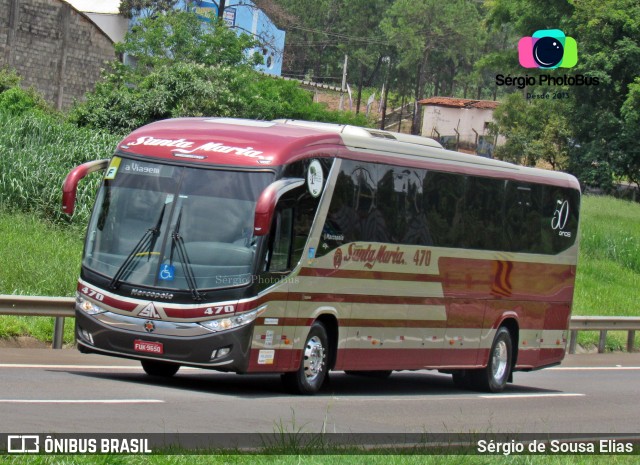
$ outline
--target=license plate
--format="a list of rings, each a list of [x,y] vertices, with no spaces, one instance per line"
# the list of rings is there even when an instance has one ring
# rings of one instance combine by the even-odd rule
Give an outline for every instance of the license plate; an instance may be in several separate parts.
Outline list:
[[[157,354],[163,354],[163,344],[156,342],[151,342],[139,340],[134,340],[134,351],[141,352]]]

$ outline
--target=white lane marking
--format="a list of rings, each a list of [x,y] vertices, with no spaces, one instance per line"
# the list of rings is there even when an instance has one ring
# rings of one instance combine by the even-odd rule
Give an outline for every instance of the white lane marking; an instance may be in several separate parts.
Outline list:
[[[426,395],[401,397],[385,397],[383,401],[407,401],[411,400],[426,401],[438,401],[443,400],[447,401],[456,400],[476,400],[480,398],[496,399],[515,398],[538,398],[561,397],[583,397],[587,394],[577,393],[532,393],[530,394],[499,394],[477,395],[444,396],[440,397],[435,394],[431,396]],[[334,396],[333,399],[339,401],[360,402],[368,402],[380,398],[378,397],[369,397],[350,398],[338,396]]]
[[[611,366],[607,366],[603,367],[553,367],[546,369],[548,370],[583,371],[611,370],[640,370],[640,367],[633,367]]]
[[[132,370],[143,370],[141,366],[127,365],[122,366],[114,365],[65,365],[43,364],[0,364],[0,368],[16,368],[39,369],[93,369]],[[198,368],[188,367],[181,367],[181,370],[198,370]]]
[[[554,393],[520,394],[510,394],[501,394],[479,395],[478,398],[491,399],[496,399],[515,398],[519,399],[526,398],[537,398],[560,397],[583,397],[587,394],[577,393]]]
[[[0,399],[0,403],[34,404],[135,404],[158,403],[165,403],[165,400],[149,399],[84,399],[86,400],[71,399],[67,400],[63,399]]]

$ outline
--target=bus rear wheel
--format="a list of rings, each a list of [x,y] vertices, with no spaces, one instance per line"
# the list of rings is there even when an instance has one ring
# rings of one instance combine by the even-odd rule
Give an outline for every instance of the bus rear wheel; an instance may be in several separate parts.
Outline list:
[[[502,326],[498,330],[492,344],[487,365],[484,369],[476,370],[466,370],[462,382],[466,384],[473,389],[492,393],[501,392],[505,387],[511,374],[513,356],[511,335],[509,331],[506,327]]]
[[[142,360],[141,364],[144,370],[148,375],[160,377],[164,377],[168,378],[174,376],[180,368],[180,365],[172,363],[150,360]]]
[[[319,322],[315,322],[312,326],[307,337],[304,347],[300,366],[297,371],[286,373],[282,375],[282,380],[286,388],[290,391],[299,394],[314,394],[319,391],[327,378],[328,370],[328,353],[329,349],[327,332],[323,324]]]

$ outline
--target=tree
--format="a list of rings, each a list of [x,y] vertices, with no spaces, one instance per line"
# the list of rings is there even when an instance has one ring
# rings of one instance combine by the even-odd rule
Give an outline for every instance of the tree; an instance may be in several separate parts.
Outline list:
[[[397,47],[399,66],[414,71],[414,99],[419,100],[424,97],[427,80],[437,71],[432,64],[439,60],[443,62],[453,57],[460,58],[466,53],[471,53],[480,30],[479,14],[475,3],[467,0],[457,0],[446,2],[435,0],[397,0],[391,6],[381,24],[381,28],[390,42]],[[411,132],[417,134],[419,130],[419,116],[416,112]]]
[[[566,115],[568,105],[567,100],[558,100],[544,99],[527,101],[521,93],[513,93],[507,97],[494,112],[493,117],[494,121],[490,130],[492,134],[505,136],[507,142],[496,148],[495,157],[503,160],[527,166],[535,166],[542,162],[546,163],[553,169],[566,169],[568,165],[568,158],[572,135]]]
[[[285,25],[287,32],[287,38],[285,47],[284,64],[290,75],[300,79],[304,77],[313,79],[318,82],[326,82],[336,85],[340,84],[342,74],[343,52],[338,48],[344,43],[343,36],[346,32],[340,22],[349,14],[344,9],[346,0],[319,0],[312,2],[301,2],[297,0],[276,0],[277,4],[287,12],[288,19]]]
[[[179,1],[177,0],[122,0],[119,7],[119,11],[121,15],[127,18],[131,18],[134,16],[139,16],[146,12],[146,16],[154,16],[161,12],[165,12],[173,9]]]
[[[589,174],[583,168],[592,166],[591,160],[598,162],[598,166],[611,170],[614,175],[637,183],[640,178],[640,162],[638,156],[638,131],[636,123],[640,105],[637,80],[640,75],[640,3],[630,0],[613,0],[606,2],[585,0],[576,4],[576,10],[571,20],[579,46],[579,60],[574,72],[599,79],[599,85],[573,87],[571,92],[575,95],[571,117],[579,146],[574,153],[575,161],[572,167],[576,174],[590,182]],[[604,177],[607,173],[599,173],[598,178]]]
[[[133,26],[122,44],[117,44],[117,52],[125,53],[134,58],[137,67],[152,68],[157,65],[170,62],[197,63],[211,66],[216,65],[255,65],[263,59],[259,56],[247,57],[245,52],[258,43],[248,34],[238,35],[221,21],[211,17],[208,21],[203,21],[193,12],[176,10],[172,10],[151,18],[143,18],[139,24]]]
[[[69,117],[78,124],[123,133],[158,119],[185,116],[228,116],[261,119],[289,118],[308,119],[366,125],[366,119],[330,112],[312,100],[312,95],[296,83],[279,80],[253,70],[254,59],[246,54],[255,41],[246,35],[238,36],[217,19],[202,23],[194,12],[172,10],[153,17],[145,18],[127,34],[124,43],[118,46],[118,50],[127,53],[135,59],[135,65],[130,67],[116,61],[112,63],[93,93],[88,94],[85,102],[76,106]]]
[[[640,105],[637,79],[640,74],[640,4],[635,0],[612,0],[605,2],[598,0],[564,1],[550,0],[493,0],[489,17],[492,25],[510,24],[520,36],[531,35],[535,30],[560,28],[578,42],[578,63],[573,69],[565,70],[566,75],[575,77],[580,75],[590,79],[592,85],[578,85],[564,88],[571,95],[568,101],[548,110],[547,118],[560,118],[565,120],[561,133],[570,135],[569,162],[566,167],[584,183],[608,188],[616,178],[623,178],[636,183],[640,180],[640,156],[638,152],[638,116]],[[527,70],[527,74],[538,75],[534,70]],[[511,51],[512,58],[515,64],[515,51]],[[560,69],[553,72],[561,76]],[[536,131],[529,131],[530,138]],[[599,84],[593,84],[596,78]],[[524,111],[532,110],[529,106]]]

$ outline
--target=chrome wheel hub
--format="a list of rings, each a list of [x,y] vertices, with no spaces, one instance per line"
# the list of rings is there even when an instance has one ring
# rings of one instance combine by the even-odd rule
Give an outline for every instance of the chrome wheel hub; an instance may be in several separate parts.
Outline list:
[[[507,348],[507,344],[501,340],[496,345],[493,351],[492,356],[492,374],[494,379],[498,381],[502,380],[507,370],[508,357]]]
[[[312,382],[322,373],[324,366],[325,352],[320,339],[318,336],[313,336],[307,343],[304,353],[304,373],[307,380]]]

